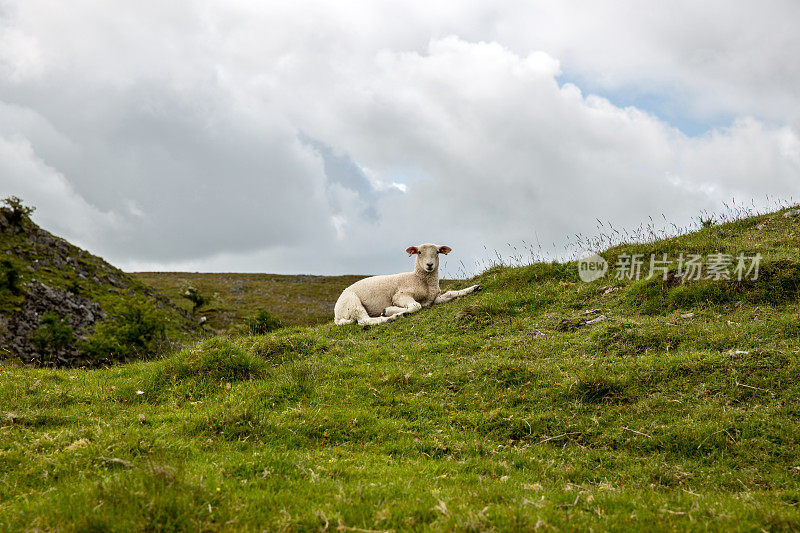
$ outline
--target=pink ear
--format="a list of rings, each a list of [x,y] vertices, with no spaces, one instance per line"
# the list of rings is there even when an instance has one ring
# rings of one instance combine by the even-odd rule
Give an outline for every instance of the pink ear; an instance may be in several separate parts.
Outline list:
[[[419,249],[417,247],[413,246],[410,247],[406,249],[406,251],[409,255],[417,254],[419,253]]]
[[[446,246],[441,246],[440,248],[439,246],[438,252],[446,255],[447,254],[453,250],[450,247]]]

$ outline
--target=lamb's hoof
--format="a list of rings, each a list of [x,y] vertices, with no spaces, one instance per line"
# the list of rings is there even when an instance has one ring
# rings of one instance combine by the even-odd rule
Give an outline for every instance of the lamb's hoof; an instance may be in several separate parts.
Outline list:
[[[386,312],[386,308],[384,308],[381,313],[382,318],[387,316]]]
[[[479,284],[477,285],[475,285],[472,292],[475,293],[475,292],[479,292],[482,290],[482,286]]]

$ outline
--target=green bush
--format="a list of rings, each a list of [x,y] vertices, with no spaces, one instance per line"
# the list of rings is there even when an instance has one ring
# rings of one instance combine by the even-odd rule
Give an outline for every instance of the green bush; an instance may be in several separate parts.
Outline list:
[[[209,303],[211,299],[199,293],[197,289],[193,287],[187,287],[181,295],[184,298],[188,299],[193,305],[192,312],[193,314],[203,306]]]
[[[23,204],[21,199],[15,196],[11,196],[2,200],[2,203],[6,206],[5,208],[7,212],[7,218],[10,224],[14,226],[20,226],[23,220],[27,219],[35,211],[35,207],[30,206],[26,206]]]
[[[276,317],[264,309],[258,309],[254,315],[246,319],[246,326],[249,334],[254,335],[263,335],[283,326],[281,321]]]
[[[36,346],[43,358],[54,359],[57,353],[72,345],[74,341],[73,329],[56,313],[51,310],[42,315],[40,319],[41,326],[29,337],[30,342]]]
[[[85,292],[81,284],[78,280],[70,280],[67,285],[66,288],[67,291],[75,295],[81,295]]]
[[[13,294],[19,294],[20,290],[18,285],[19,281],[19,270],[15,264],[9,259],[2,259],[0,262],[0,269],[2,272],[0,275],[0,286],[8,290]]]
[[[153,305],[142,296],[137,296],[119,303],[111,311],[109,319],[97,325],[94,332],[84,346],[84,351],[95,358],[103,360],[122,360],[152,356],[160,352],[166,342],[165,325],[165,318],[155,309]]]

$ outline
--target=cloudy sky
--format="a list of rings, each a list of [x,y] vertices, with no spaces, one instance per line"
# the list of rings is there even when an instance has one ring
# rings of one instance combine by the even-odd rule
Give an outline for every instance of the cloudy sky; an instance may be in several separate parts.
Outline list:
[[[571,235],[595,233],[597,217],[623,229],[660,215],[681,225],[704,210],[716,211],[733,198],[749,204],[800,196],[800,1],[532,1],[258,2],[214,0],[178,1],[0,0],[0,196],[17,195],[36,206],[35,221],[127,270],[246,271],[288,273],[381,273],[407,269],[411,262],[402,251],[411,244],[433,242],[453,247],[444,271],[451,276],[498,251],[538,241],[546,252],[559,253]]]

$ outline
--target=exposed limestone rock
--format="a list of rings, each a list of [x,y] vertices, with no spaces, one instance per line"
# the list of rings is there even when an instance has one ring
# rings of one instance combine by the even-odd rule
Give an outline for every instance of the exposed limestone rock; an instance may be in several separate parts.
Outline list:
[[[42,365],[46,364],[78,366],[87,364],[76,345],[68,346],[53,355],[40,353],[36,347],[30,340],[31,336],[41,325],[41,316],[48,311],[53,311],[63,319],[72,329],[77,340],[85,340],[91,332],[96,322],[105,319],[106,314],[97,303],[68,291],[55,289],[38,281],[33,281],[25,287],[25,299],[19,310],[8,317],[0,315],[0,343],[24,362]]]

